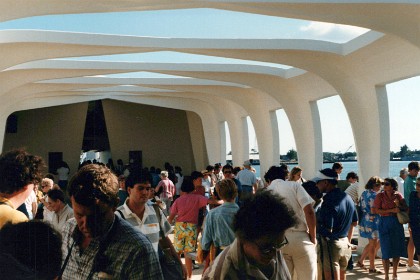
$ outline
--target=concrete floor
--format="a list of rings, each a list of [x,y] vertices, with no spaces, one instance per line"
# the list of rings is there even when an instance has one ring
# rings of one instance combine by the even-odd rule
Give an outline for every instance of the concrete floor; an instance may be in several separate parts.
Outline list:
[[[368,270],[364,270],[355,266],[354,270],[348,271],[347,270],[346,277],[347,280],[356,280],[381,279],[385,278],[384,274],[378,274],[368,273]],[[398,275],[401,280],[420,280],[420,273],[415,273],[407,272],[406,267],[399,267],[398,271]],[[201,279],[202,274],[204,265],[199,263],[199,269],[193,270],[192,276],[191,280],[197,280]],[[382,262],[379,258],[375,260],[375,265],[378,269],[383,270]],[[358,259],[358,256],[354,250],[353,255],[355,265]],[[390,279],[392,279],[392,267],[390,270]],[[169,237],[173,242],[173,234],[170,234]],[[366,267],[368,267],[368,260],[365,260]],[[181,259],[184,261],[184,258]],[[404,262],[403,260],[400,262]]]
[[[356,280],[381,279],[385,279],[384,274],[376,274],[368,273],[368,270],[364,270],[359,268],[355,268],[351,271],[347,271],[346,276],[346,280]],[[407,271],[405,267],[399,267],[398,274],[400,280],[420,280],[420,273],[412,273]],[[203,264],[199,264],[200,268],[193,271],[193,275],[191,279],[193,280],[197,280],[201,279],[201,277],[203,270]],[[375,262],[377,269],[383,270],[382,262],[378,258]],[[390,269],[391,274],[390,275],[390,279],[392,279],[392,270]],[[365,261],[366,265],[369,261]]]

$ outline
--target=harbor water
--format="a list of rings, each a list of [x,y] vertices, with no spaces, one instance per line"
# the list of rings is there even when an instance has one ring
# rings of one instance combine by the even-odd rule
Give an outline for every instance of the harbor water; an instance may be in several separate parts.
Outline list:
[[[395,177],[399,176],[399,173],[402,168],[407,167],[410,162],[411,161],[390,161],[389,168],[389,177]],[[359,174],[358,169],[358,162],[356,161],[352,161],[350,162],[341,162],[343,165],[343,171],[341,174],[341,178],[344,180],[348,172],[353,171]],[[265,174],[260,174],[260,166],[258,165],[254,165],[252,166],[256,169],[256,173],[257,177],[259,177]],[[322,168],[331,168],[333,164],[333,163],[324,163]],[[299,165],[297,164],[288,164],[290,170],[295,166]],[[305,177],[305,171],[303,171],[303,177],[307,179],[310,179]]]

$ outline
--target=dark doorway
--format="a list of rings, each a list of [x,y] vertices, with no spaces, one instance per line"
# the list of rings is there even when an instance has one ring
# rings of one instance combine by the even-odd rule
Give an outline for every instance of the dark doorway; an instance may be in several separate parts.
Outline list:
[[[63,153],[61,152],[49,152],[48,155],[48,172],[54,174],[56,174],[56,171],[59,165],[63,160]]]
[[[130,165],[140,166],[141,168],[142,164],[142,151],[129,151],[129,161]]]
[[[104,114],[102,103],[100,100],[89,102],[88,107],[83,141],[82,148],[83,152],[92,151],[106,151],[110,150],[110,146],[108,136]]]

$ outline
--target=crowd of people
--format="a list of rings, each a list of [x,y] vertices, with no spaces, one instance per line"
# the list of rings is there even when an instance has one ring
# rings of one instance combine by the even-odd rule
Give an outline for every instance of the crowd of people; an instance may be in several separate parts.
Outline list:
[[[202,279],[346,279],[346,272],[352,265],[352,239],[354,228],[358,226],[360,236],[369,240],[356,265],[372,274],[384,274],[385,279],[390,279],[389,271],[392,266],[392,279],[397,280],[401,257],[408,257],[407,271],[420,272],[420,267],[414,264],[414,250],[420,246],[420,180],[417,176],[420,169],[419,162],[411,162],[398,179],[374,176],[367,181],[364,191],[360,194],[357,173],[349,172],[344,180],[339,180],[343,167],[340,163],[319,171],[311,180],[304,179],[302,167],[295,167],[289,172],[287,165],[273,166],[264,174],[264,182],[257,177],[250,161],[245,161],[242,168],[217,163],[185,176],[181,167],[165,163],[163,170],[154,167],[146,168],[135,164],[126,168],[119,159],[115,167],[111,161],[107,164],[83,163],[71,177],[69,166],[62,162],[55,177],[44,173],[45,164],[42,158],[19,149],[3,153],[0,157],[0,279],[191,279],[196,257],[204,264]],[[410,238],[406,247],[403,225],[398,217],[402,212],[408,213]],[[384,270],[375,267],[375,258],[380,247]],[[369,259],[369,266],[365,267],[364,260]],[[169,260],[174,269],[168,268]],[[173,232],[173,242],[169,236]]]

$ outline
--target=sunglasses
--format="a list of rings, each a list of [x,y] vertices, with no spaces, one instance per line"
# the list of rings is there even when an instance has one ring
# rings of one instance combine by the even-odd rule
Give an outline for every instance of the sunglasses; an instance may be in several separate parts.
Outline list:
[[[227,174],[232,174],[232,171],[225,171],[222,173]]]
[[[265,246],[263,247],[254,242],[254,244],[258,247],[259,251],[263,254],[268,254],[275,251],[279,250],[288,244],[289,244],[287,237],[284,237],[284,239],[282,242],[278,243],[273,246]]]

